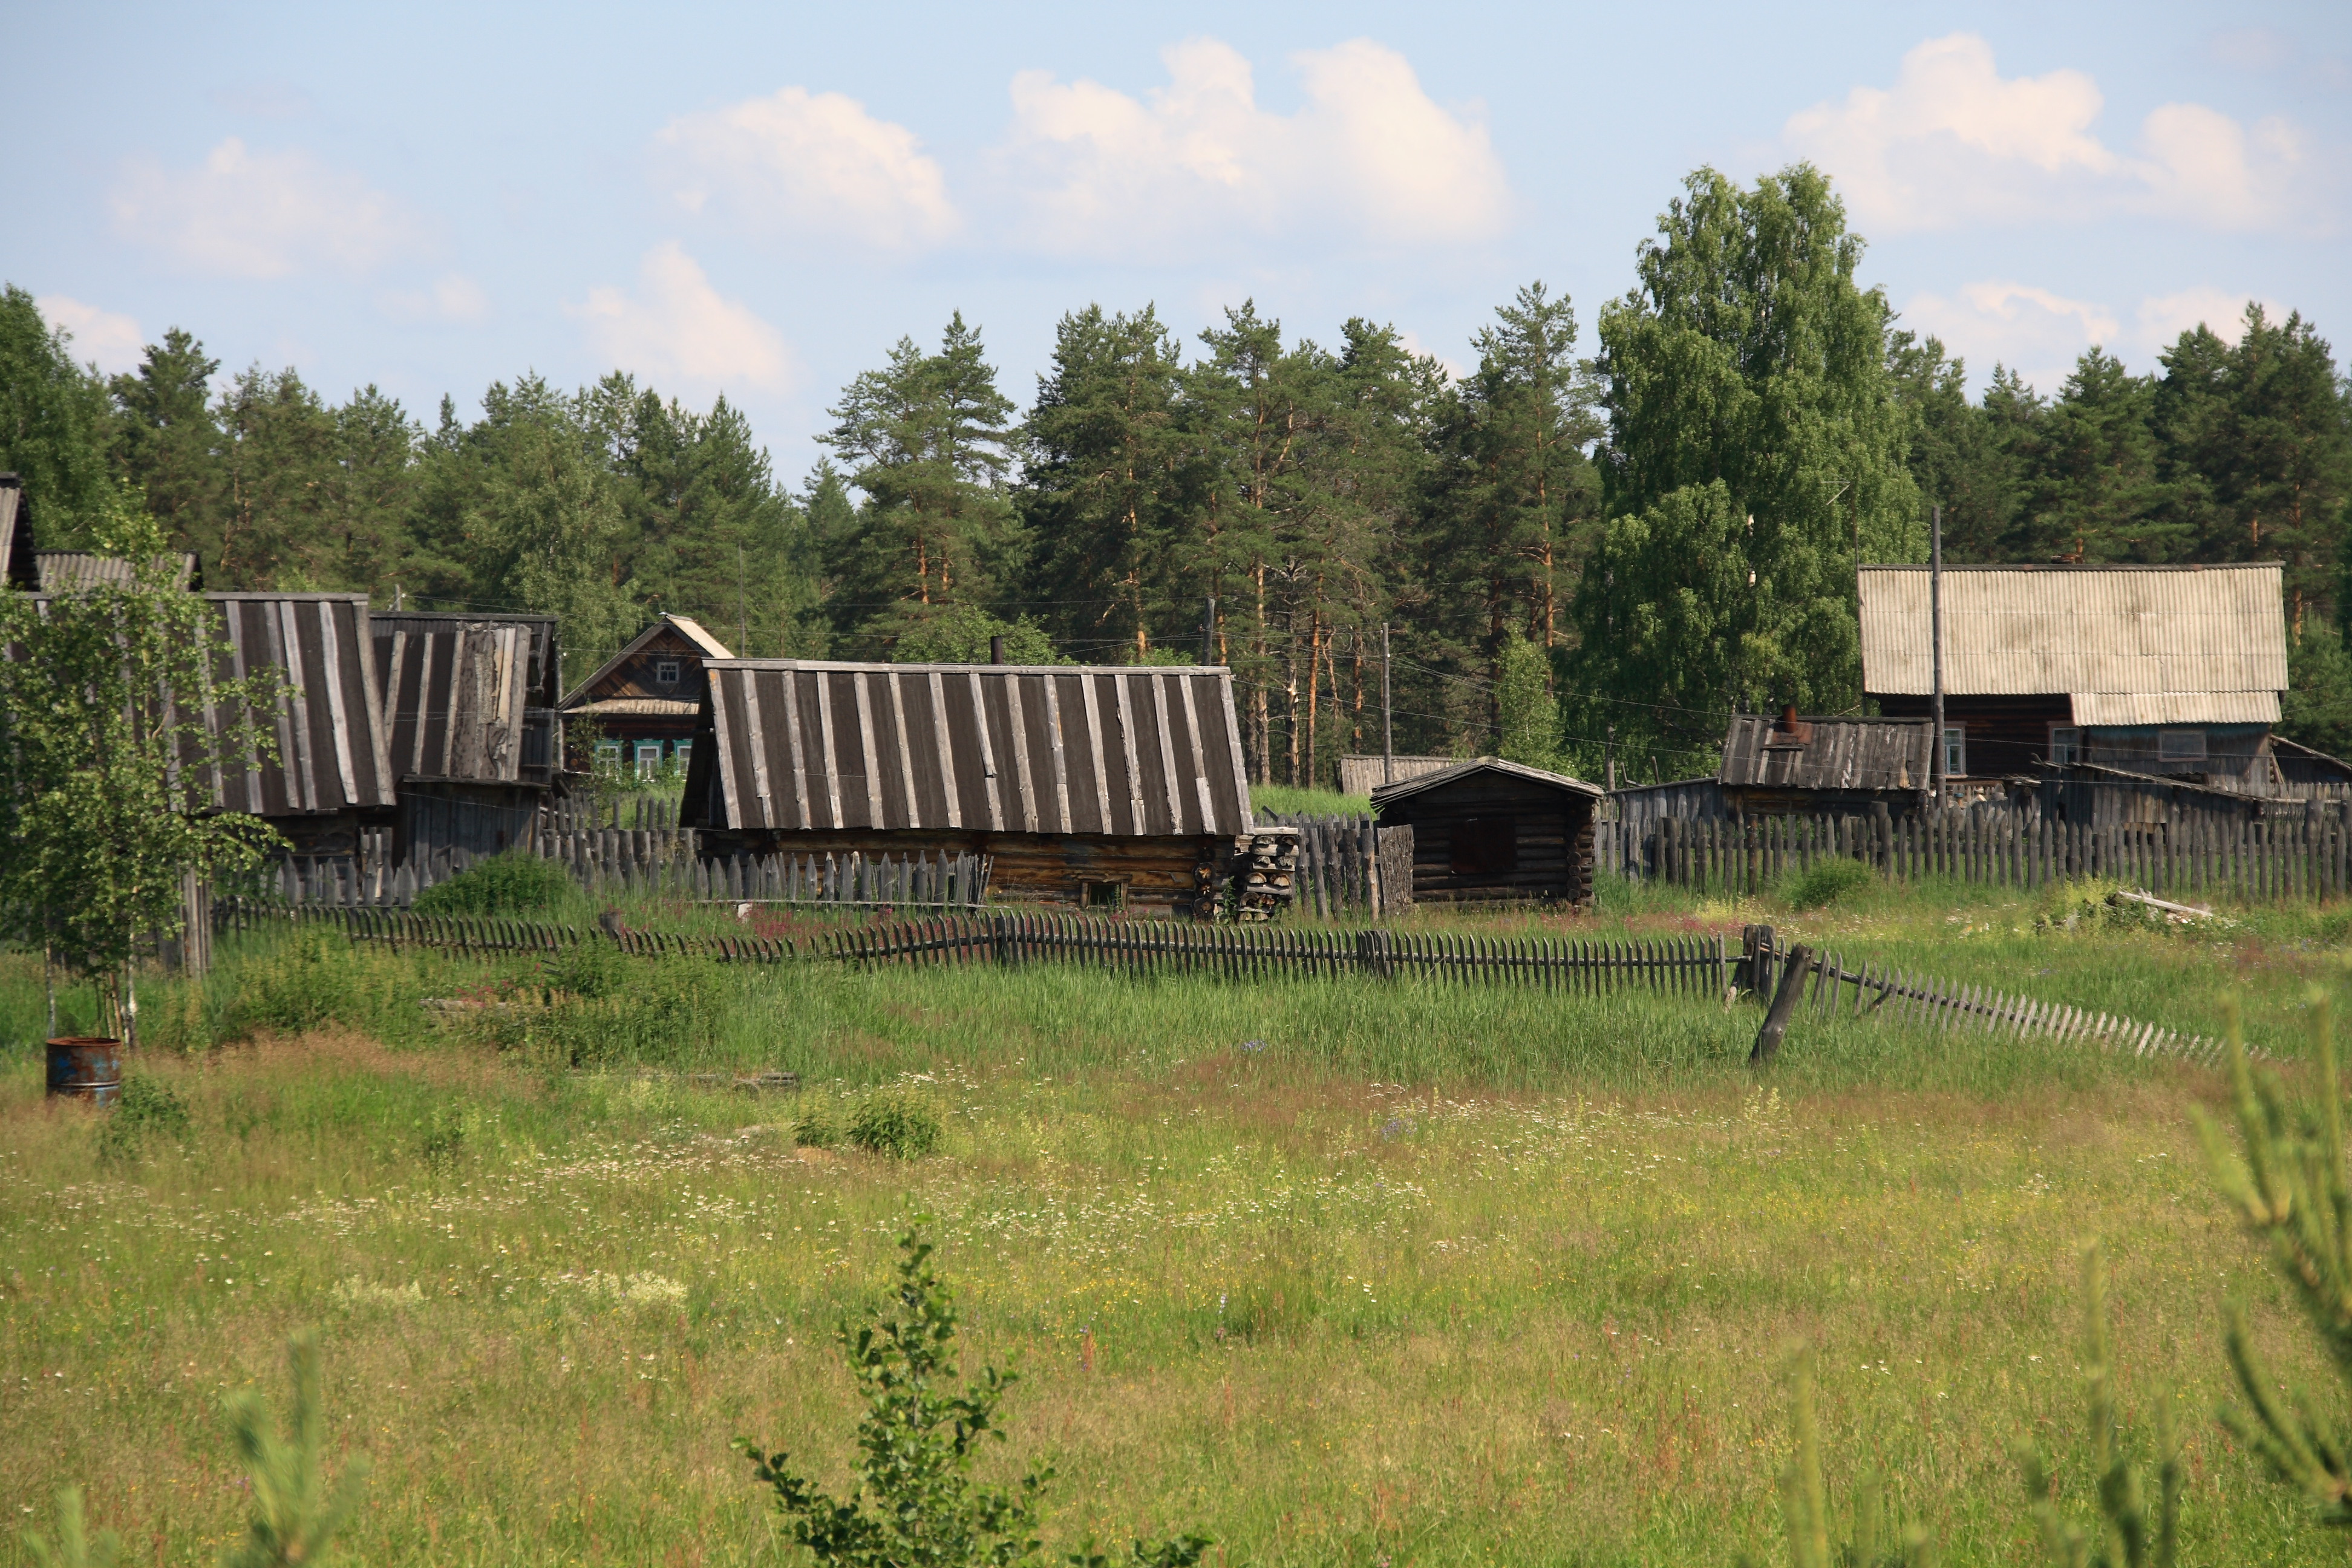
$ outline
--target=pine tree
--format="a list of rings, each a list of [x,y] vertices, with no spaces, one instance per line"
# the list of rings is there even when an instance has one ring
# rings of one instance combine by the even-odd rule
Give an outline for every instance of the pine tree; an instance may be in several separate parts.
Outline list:
[[[138,370],[111,379],[113,460],[118,472],[144,491],[149,510],[165,528],[173,543],[209,563],[217,560],[225,479],[221,431],[213,409],[210,379],[220,365],[190,333],[177,327],[168,330],[160,344],[148,344]]]
[[[207,563],[207,582],[216,588],[311,590],[333,584],[337,563],[328,544],[334,533],[331,497],[340,453],[339,435],[333,414],[291,367],[273,374],[256,365],[242,373],[222,396],[216,414],[223,434],[223,487],[216,556]]]
[[[2156,387],[2152,378],[2132,375],[2118,360],[2095,345],[2084,352],[2041,424],[2021,534],[2013,549],[2022,558],[2158,563],[2181,559],[2189,545],[2189,531],[2168,500],[2157,469],[2158,452],[2153,423]]]

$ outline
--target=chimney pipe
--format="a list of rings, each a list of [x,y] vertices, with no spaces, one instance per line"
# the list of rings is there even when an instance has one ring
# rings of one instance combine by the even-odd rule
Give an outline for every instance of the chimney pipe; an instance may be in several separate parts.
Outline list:
[[[992,634],[990,640],[990,661],[992,666],[1003,666],[1006,663],[1003,635],[1000,634]]]

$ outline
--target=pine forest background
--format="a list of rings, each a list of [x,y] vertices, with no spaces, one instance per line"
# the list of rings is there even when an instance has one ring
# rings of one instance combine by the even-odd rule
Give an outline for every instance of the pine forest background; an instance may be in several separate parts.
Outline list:
[[[1570,300],[1531,283],[1496,310],[1457,378],[1385,324],[1352,319],[1328,344],[1292,335],[1246,301],[1189,343],[1143,307],[1070,312],[1025,410],[998,381],[977,325],[954,318],[933,341],[904,340],[840,393],[814,472],[783,480],[726,399],[698,411],[618,373],[571,392],[532,375],[490,386],[469,420],[448,396],[425,418],[367,385],[335,404],[290,369],[221,372],[197,336],[173,329],[130,374],[100,376],[13,284],[0,300],[0,466],[24,474],[45,549],[82,543],[110,509],[145,505],[219,589],[355,590],[415,607],[561,614],[569,679],[583,676],[657,612],[692,615],[742,654],[908,660],[983,658],[993,633],[1017,661],[1196,661],[1213,597],[1214,658],[1234,668],[1257,779],[1328,784],[1340,752],[1380,749],[1380,626],[1391,626],[1397,750],[1501,753],[1598,778],[1612,744],[1622,775],[1674,777],[1711,769],[1727,710],[1791,703],[1819,713],[1860,710],[1854,564],[1926,560],[1928,507],[1941,505],[1948,562],[2284,563],[2292,665],[2285,733],[2339,755],[2351,751],[2352,390],[2312,322],[2248,306],[2233,344],[2205,326],[2183,333],[2145,376],[2094,346],[2053,393],[1999,367],[1972,401],[1961,362],[1901,327],[1883,293],[1858,281],[1863,249],[1825,177],[1801,164],[1747,187],[1699,170],[1635,252],[1635,287],[1600,306],[1590,345]]]

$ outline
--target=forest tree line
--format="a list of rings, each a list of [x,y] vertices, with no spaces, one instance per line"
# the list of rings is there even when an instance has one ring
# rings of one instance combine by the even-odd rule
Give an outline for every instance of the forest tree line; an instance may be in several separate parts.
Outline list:
[[[1935,506],[1950,562],[2284,563],[2294,672],[2286,732],[2336,752],[2352,749],[2352,667],[2342,614],[2352,527],[2352,391],[2312,323],[2248,306],[2234,342],[2200,324],[2139,376],[2095,346],[2050,395],[1999,366],[1973,401],[1962,362],[1902,327],[1882,291],[1857,280],[1863,249],[1825,176],[1801,164],[1743,187],[1707,169],[1693,174],[1635,254],[1636,286],[1601,305],[1586,358],[1570,301],[1532,283],[1496,310],[1458,377],[1381,323],[1351,319],[1329,344],[1294,335],[1245,302],[1187,344],[1150,307],[1068,313],[1026,410],[1001,385],[977,328],[955,317],[931,347],[908,338],[842,391],[821,438],[829,455],[796,486],[778,479],[741,414],[722,397],[700,412],[618,373],[570,393],[532,375],[490,386],[470,422],[446,396],[429,424],[370,385],[335,405],[289,369],[230,376],[191,333],[171,330],[131,373],[101,377],[12,285],[0,303],[0,467],[25,474],[47,547],[73,544],[110,505],[144,504],[218,588],[360,590],[385,605],[561,614],[571,676],[583,675],[656,612],[692,615],[741,653],[908,660],[981,658],[998,634],[1017,661],[1221,662],[1234,668],[1253,773],[1266,782],[1329,782],[1339,753],[1380,749],[1381,628],[1387,626],[1399,752],[1501,752],[1595,776],[1674,777],[1710,769],[1727,712],[1791,703],[1818,713],[1860,710],[1855,563],[1924,561]]]

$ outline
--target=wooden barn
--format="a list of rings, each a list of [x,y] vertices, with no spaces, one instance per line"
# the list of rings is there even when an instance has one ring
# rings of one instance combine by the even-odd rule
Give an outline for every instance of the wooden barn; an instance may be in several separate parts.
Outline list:
[[[1052,667],[878,664],[709,658],[680,824],[704,829],[705,854],[988,855],[992,860],[991,899],[1213,912],[1213,890],[1230,874],[1253,826],[1229,669],[1209,667]]]
[[[288,839],[296,856],[360,857],[363,831],[386,825],[395,803],[395,780],[387,752],[380,689],[368,651],[369,601],[362,595],[215,593],[204,595],[218,611],[228,648],[222,673],[239,679],[268,669],[278,672],[282,687],[274,711],[255,716],[257,728],[275,735],[277,757],[267,761],[257,752],[244,769],[205,770],[195,781],[218,810],[249,813],[266,819]],[[216,731],[244,729],[243,710],[224,705],[208,715]]]
[[[1605,791],[1575,778],[1485,756],[1372,791],[1372,804],[1383,828],[1403,826],[1413,829],[1412,897],[1416,902],[1535,901],[1585,904],[1592,898],[1594,821]]]
[[[1924,719],[1800,717],[1791,709],[1777,719],[1764,715],[1734,714],[1727,728],[1717,780],[1730,814],[1738,816],[1803,815],[1869,815],[1882,805],[1895,817],[1907,816],[1925,805],[1931,781],[1932,726]]]
[[[0,580],[24,591],[38,591],[39,580],[31,516],[32,507],[18,474],[0,471]]]
[[[665,614],[563,698],[560,705],[566,719],[593,721],[597,757],[573,760],[583,772],[594,761],[613,770],[650,776],[667,761],[688,764],[701,708],[702,669],[707,660],[732,658],[731,653],[697,622],[687,616]]]
[[[1956,780],[2034,775],[2041,767],[2082,763],[2255,795],[2278,792],[2272,741],[2288,677],[2280,565],[2273,563],[2199,566],[1967,566],[1943,570],[1943,657],[1948,773]],[[1858,574],[1864,690],[1885,715],[1927,719],[1934,686],[1927,567],[1867,566]]]
[[[395,858],[409,863],[450,848],[485,856],[532,843],[540,812],[558,777],[562,732],[555,704],[560,689],[560,646],[555,617],[396,611],[372,616],[373,670],[383,695],[388,756],[399,787]]]

